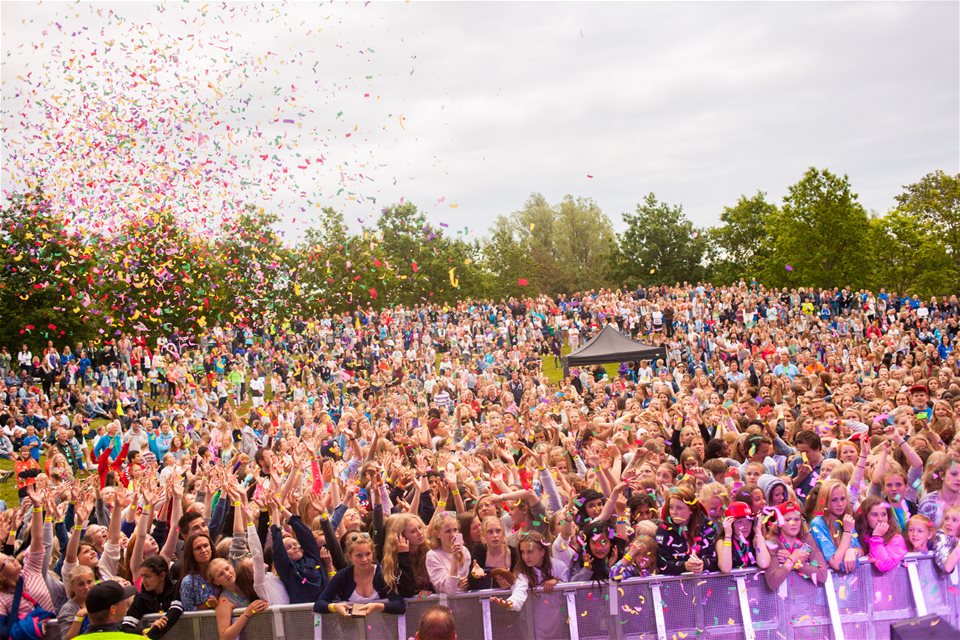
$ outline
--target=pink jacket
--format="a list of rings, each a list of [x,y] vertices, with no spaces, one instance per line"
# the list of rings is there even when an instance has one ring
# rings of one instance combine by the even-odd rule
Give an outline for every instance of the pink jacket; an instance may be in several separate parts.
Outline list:
[[[871,537],[868,541],[869,551],[869,556],[876,569],[882,572],[886,572],[897,567],[907,553],[907,549],[905,541],[902,535],[896,534],[885,544],[882,537],[876,536]]]

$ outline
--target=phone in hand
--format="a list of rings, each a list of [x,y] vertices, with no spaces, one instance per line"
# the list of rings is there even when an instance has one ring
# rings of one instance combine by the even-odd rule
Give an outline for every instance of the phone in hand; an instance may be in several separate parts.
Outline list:
[[[464,539],[462,533],[457,533],[454,537],[454,545],[456,546],[458,545],[462,547],[464,543]]]

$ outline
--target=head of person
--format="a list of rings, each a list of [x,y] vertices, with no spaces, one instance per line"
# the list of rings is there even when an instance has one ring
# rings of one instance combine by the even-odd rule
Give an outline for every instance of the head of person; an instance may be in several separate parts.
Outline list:
[[[158,555],[149,555],[143,559],[140,569],[140,577],[142,581],[142,590],[155,593],[162,593],[171,582],[170,578],[169,567],[165,559]]]
[[[734,518],[732,529],[732,535],[733,539],[743,542],[748,542],[752,539],[755,514],[747,503],[743,502],[731,502],[724,512],[724,516]]]
[[[535,577],[534,569],[539,569],[544,582],[552,577],[551,564],[551,545],[539,532],[532,531],[521,533],[519,544],[519,559],[515,568],[515,574],[526,574],[529,579],[531,585],[541,584]]]
[[[211,560],[207,567],[207,572],[206,576],[212,585],[221,588],[227,588],[236,583],[237,576],[236,571],[231,563],[225,559],[217,557]]]
[[[213,543],[210,537],[207,533],[199,532],[190,536],[186,541],[184,547],[183,575],[197,574],[198,575],[204,575],[204,569],[213,557],[214,550]]]
[[[96,583],[96,579],[93,571],[90,567],[82,565],[76,565],[72,569],[67,577],[68,583],[73,594],[74,599],[79,603],[83,604],[89,591]]]
[[[960,505],[955,504],[948,507],[944,510],[943,520],[941,526],[941,530],[954,538],[960,537]]]
[[[744,466],[744,479],[747,484],[755,484],[765,472],[765,468],[763,464],[758,462],[751,462]]]
[[[472,549],[475,545],[481,541],[481,519],[475,515],[474,510],[469,510],[457,515],[460,526],[460,531],[463,536],[465,545],[467,549]]]
[[[929,544],[935,533],[935,529],[933,521],[928,517],[921,514],[917,514],[908,519],[906,525],[906,538],[908,550],[912,552],[919,552],[926,553],[929,549]]]
[[[363,533],[353,539],[346,547],[346,557],[355,570],[364,571],[375,568],[375,561],[373,543],[372,539],[369,534]]]
[[[288,535],[283,537],[283,545],[289,559],[295,562],[303,558],[304,553],[302,546],[299,541],[295,536]]]
[[[703,486],[700,491],[699,498],[710,519],[716,521],[722,518],[725,509],[730,502],[730,496],[729,492],[723,484],[717,482],[713,482]]]
[[[787,501],[776,506],[776,525],[775,529],[776,533],[792,538],[801,538],[806,532],[806,525],[801,508],[794,501]]]
[[[208,535],[209,531],[206,521],[200,513],[191,510],[183,514],[178,521],[180,536],[185,540],[193,535],[201,533]]]
[[[606,499],[604,495],[597,491],[592,489],[586,489],[581,491],[578,497],[577,519],[579,524],[585,524],[600,515],[603,509]]]
[[[822,484],[818,493],[815,509],[815,514],[824,517],[828,523],[841,519],[846,514],[852,514],[852,508],[850,504],[848,487],[843,482],[836,480],[829,480]]]
[[[499,517],[499,510],[496,497],[490,493],[479,498],[476,504],[475,509],[476,513],[481,520],[487,517]]]
[[[869,549],[869,541],[875,529],[882,524],[886,524],[888,528],[883,537],[884,542],[888,542],[893,536],[900,533],[899,526],[891,505],[882,498],[877,496],[868,496],[859,506],[856,513],[856,528],[858,532],[862,549]]]
[[[137,593],[137,588],[131,585],[124,586],[113,580],[108,580],[95,585],[88,591],[85,604],[91,625],[115,624],[122,621],[129,607],[131,600]]]
[[[77,558],[78,565],[94,569],[99,566],[99,555],[96,549],[93,545],[83,541],[78,547]]]
[[[615,529],[610,522],[592,522],[582,530],[586,539],[585,548],[585,556],[589,555],[590,559],[615,562],[620,557],[622,550],[622,541],[617,538]]]
[[[948,492],[952,494],[954,499],[960,494],[960,461],[954,458],[946,457],[940,463],[935,465],[931,470],[932,477],[940,487],[941,494]]]
[[[685,526],[692,535],[698,534],[705,515],[702,507],[693,489],[686,484],[671,488],[665,507],[666,513],[673,525]]]
[[[860,453],[859,448],[855,442],[848,440],[842,440],[837,443],[837,458],[842,462],[856,463]]]
[[[456,517],[451,512],[446,512],[439,516],[435,517],[429,528],[428,538],[431,548],[436,549],[441,549],[448,552],[452,551],[454,545],[454,541],[459,531],[459,524]]]
[[[504,548],[506,544],[506,538],[502,522],[497,517],[489,516],[482,520],[481,525],[481,538],[483,543],[487,548],[500,549]]]
[[[918,384],[911,387],[909,391],[910,395],[910,401],[913,407],[921,410],[926,408],[929,396],[929,389],[924,385]]]
[[[451,610],[445,606],[440,605],[436,605],[427,609],[422,616],[420,622],[416,635],[416,640],[456,640],[457,636],[455,619]]]
[[[767,505],[766,497],[762,488],[754,484],[745,484],[738,489],[733,497],[734,501],[746,503],[750,508],[751,512],[755,514],[760,514]]]
[[[795,444],[797,451],[801,454],[820,453],[822,446],[822,442],[820,436],[814,431],[801,431],[795,435]]]

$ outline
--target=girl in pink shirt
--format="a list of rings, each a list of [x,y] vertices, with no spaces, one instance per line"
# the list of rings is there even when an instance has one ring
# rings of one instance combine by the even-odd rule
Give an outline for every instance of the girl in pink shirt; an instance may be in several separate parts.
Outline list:
[[[857,512],[857,525],[861,546],[868,554],[876,569],[882,573],[898,567],[907,552],[906,542],[901,534],[891,505],[878,496],[870,496],[862,502]]]

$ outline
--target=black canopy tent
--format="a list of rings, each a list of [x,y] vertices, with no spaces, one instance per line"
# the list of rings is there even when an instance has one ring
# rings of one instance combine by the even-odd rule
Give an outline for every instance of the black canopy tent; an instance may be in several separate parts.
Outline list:
[[[665,346],[653,346],[644,344],[622,335],[613,325],[606,324],[598,334],[578,350],[562,358],[563,372],[565,378],[568,374],[570,366],[591,365],[618,362],[663,359],[665,363],[667,359],[667,351]]]

